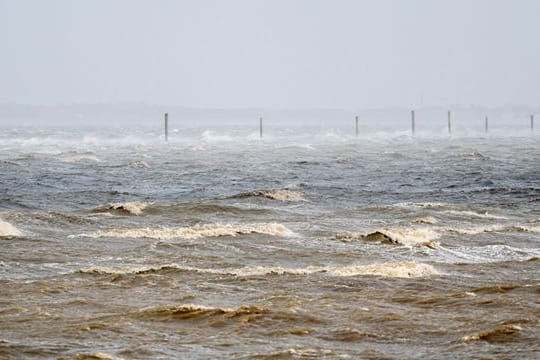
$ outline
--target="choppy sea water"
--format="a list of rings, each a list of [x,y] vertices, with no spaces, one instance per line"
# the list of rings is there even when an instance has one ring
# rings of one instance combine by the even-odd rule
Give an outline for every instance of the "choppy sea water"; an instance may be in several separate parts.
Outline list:
[[[455,137],[425,136],[414,138],[404,134],[352,137],[327,131],[298,135],[291,131],[259,139],[257,134],[198,131],[173,135],[167,144],[154,133],[87,134],[81,131],[57,130],[3,129],[0,138],[0,358],[124,359],[221,358],[262,359],[321,358],[540,358],[540,144],[538,136]]]

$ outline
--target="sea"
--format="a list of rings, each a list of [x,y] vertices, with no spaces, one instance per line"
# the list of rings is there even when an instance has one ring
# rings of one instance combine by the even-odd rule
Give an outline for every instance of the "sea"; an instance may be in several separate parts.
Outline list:
[[[10,126],[0,128],[0,359],[531,359],[540,359],[540,138],[538,132],[517,131],[445,133],[445,128],[435,132],[386,131],[354,134],[354,130],[286,128],[266,129],[261,139],[258,128],[171,128],[166,142],[160,128]]]

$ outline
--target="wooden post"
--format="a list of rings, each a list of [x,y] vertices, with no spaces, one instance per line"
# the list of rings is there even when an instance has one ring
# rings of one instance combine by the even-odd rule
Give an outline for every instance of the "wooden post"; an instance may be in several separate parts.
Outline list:
[[[165,113],[164,116],[164,125],[165,137],[165,141],[168,141],[168,113]]]
[[[264,118],[260,117],[260,138],[264,137],[263,136],[263,119]]]
[[[485,132],[487,135],[488,131],[488,116],[485,116]]]
[[[414,137],[415,133],[415,110],[412,110],[411,113],[411,126],[412,134]]]
[[[448,132],[450,136],[452,134],[451,119],[451,111],[448,111],[447,117],[448,121]]]
[[[356,116],[355,119],[355,132],[357,138],[359,133],[358,124],[358,116]]]
[[[534,132],[534,116],[532,113],[530,116],[530,126],[531,132]]]

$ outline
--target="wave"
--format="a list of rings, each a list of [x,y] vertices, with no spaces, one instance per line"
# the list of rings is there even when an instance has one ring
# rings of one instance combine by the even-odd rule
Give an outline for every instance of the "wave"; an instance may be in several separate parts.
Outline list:
[[[186,319],[195,319],[217,317],[234,318],[243,316],[264,314],[268,312],[268,309],[251,305],[244,305],[237,308],[230,308],[212,307],[190,304],[183,304],[181,305],[165,305],[148,307],[136,311],[134,315],[145,318],[161,318]]]
[[[523,232],[540,233],[540,226],[533,226],[511,225],[488,225],[486,226],[480,226],[469,228],[442,227],[440,229],[446,232],[455,233],[463,235],[475,235],[485,233],[506,232]]]
[[[310,266],[303,268],[286,268],[278,266],[250,266],[242,268],[230,269],[207,269],[184,266],[176,264],[169,264],[158,266],[153,266],[131,267],[127,266],[114,268],[106,267],[96,267],[78,270],[77,273],[96,275],[144,275],[149,274],[175,271],[180,272],[193,272],[244,277],[276,275],[308,275],[316,273],[320,273],[338,277],[344,277],[362,275],[369,275],[387,277],[404,278],[423,277],[433,275],[438,273],[434,267],[427,264],[410,261],[404,262],[396,262],[361,265],[335,266]]]
[[[133,202],[114,203],[110,203],[98,208],[94,209],[93,208],[93,212],[113,212],[121,214],[140,215],[147,206],[151,204],[144,202],[133,201]]]
[[[486,330],[476,333],[462,337],[461,341],[465,342],[478,341],[480,340],[490,342],[505,342],[512,341],[513,336],[514,337],[523,330],[521,326],[513,324],[503,324],[491,329]]]
[[[202,269],[186,266],[182,266],[175,264],[167,264],[159,266],[132,266],[110,267],[92,267],[78,270],[77,273],[100,275],[140,275],[165,272],[169,271],[184,272],[197,272],[210,273],[223,274],[223,272],[209,269]]]
[[[413,220],[412,221],[413,224],[437,224],[438,222],[438,220],[433,217],[429,216],[424,216],[426,217],[420,217]]]
[[[23,235],[21,231],[19,230],[14,226],[9,223],[4,221],[0,219],[0,236],[5,237],[16,237],[21,236]]]
[[[142,160],[135,160],[137,161],[133,161],[128,165],[134,168],[150,168],[150,166],[146,161]]]
[[[71,359],[76,360],[123,360],[123,358],[117,357],[106,353],[100,352],[96,352],[92,353],[79,353],[73,356]]]
[[[453,155],[456,157],[466,159],[473,159],[484,160],[488,160],[491,158],[477,151],[473,151],[471,152],[460,153]]]
[[[328,270],[330,274],[336,276],[345,276],[368,275],[395,278],[410,278],[425,277],[438,274],[435,268],[429,264],[419,263],[412,261],[405,261],[407,262],[373,264],[369,265],[339,267]]]
[[[349,241],[360,240],[385,244],[389,244],[410,246],[423,245],[439,237],[439,233],[427,228],[395,228],[391,229],[384,229],[366,233],[351,232],[339,233],[334,236],[335,240]]]
[[[242,214],[267,213],[272,212],[272,210],[261,208],[232,206],[212,203],[202,203],[198,202],[196,203],[184,203],[167,205],[153,206],[146,210],[149,211],[147,212],[165,214],[183,213],[214,214],[219,213],[226,214]]]
[[[259,197],[268,199],[273,200],[285,202],[292,202],[305,201],[304,195],[301,193],[282,189],[284,190],[262,190],[240,193],[232,196],[231,198],[240,198]]]
[[[199,202],[191,203],[158,204],[146,202],[132,201],[134,202],[128,202],[110,203],[91,210],[94,213],[124,215],[158,214],[163,215],[172,215],[180,213],[196,213],[207,214],[224,213],[231,214],[254,213],[267,213],[272,211],[267,209],[243,207],[210,203],[203,203]]]
[[[516,248],[506,245],[485,245],[487,246],[471,247],[462,247],[454,248],[440,247],[439,255],[443,256],[443,261],[454,263],[472,263],[476,264],[481,263],[492,263],[504,261],[522,261],[531,260],[540,255],[540,249],[536,248]]]
[[[361,241],[392,245],[417,246],[427,246],[433,248],[438,248],[438,244],[432,240],[439,239],[442,233],[452,233],[462,235],[476,235],[484,233],[506,233],[517,232],[540,233],[540,226],[510,225],[486,225],[466,228],[443,226],[428,228],[393,228],[376,230],[371,232],[343,232],[335,234],[333,239],[346,242],[357,241]]]
[[[449,207],[450,205],[451,204],[440,202],[422,202],[418,203],[412,202],[402,202],[394,204],[386,206],[388,207],[409,208],[434,209],[441,208]]]
[[[363,265],[333,266],[311,266],[304,268],[261,267],[248,267],[228,272],[240,276],[287,275],[285,274],[296,275],[307,275],[317,273],[324,273],[330,276],[341,277],[346,277],[362,275],[367,275],[396,278],[404,278],[423,277],[439,273],[431,265],[409,261],[404,262],[392,262]]]
[[[145,228],[133,229],[114,229],[97,231],[93,233],[75,235],[79,237],[101,238],[105,237],[128,238],[139,238],[172,239],[176,238],[187,239],[193,239],[209,237],[234,236],[248,234],[263,234],[277,236],[293,236],[294,233],[281,224],[275,223],[261,223],[257,224],[246,224],[242,225],[228,224],[212,224],[198,225],[193,227],[156,229]]]
[[[468,210],[460,210],[462,211],[454,210],[445,210],[447,211],[443,211],[443,213],[460,216],[473,217],[491,219],[507,219],[506,217],[495,215],[490,214],[486,212],[484,213],[480,213]]]
[[[456,206],[448,203],[436,202],[423,202],[419,203],[411,202],[404,202],[385,206],[388,207],[393,208],[422,209],[440,210],[442,209],[441,213],[446,214],[464,217],[472,217],[490,219],[507,219],[506,217],[498,215],[490,214],[486,211],[487,212],[478,212],[470,210],[462,210],[450,209]]]

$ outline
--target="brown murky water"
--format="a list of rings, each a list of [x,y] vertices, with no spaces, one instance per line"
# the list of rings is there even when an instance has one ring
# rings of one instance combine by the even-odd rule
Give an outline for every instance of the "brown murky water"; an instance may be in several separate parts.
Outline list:
[[[5,136],[0,147],[0,358],[122,359],[223,358],[268,359],[313,358],[540,358],[540,166],[538,138],[390,139],[339,139],[320,136],[282,140],[225,137],[185,140],[166,144],[140,139],[46,140],[27,135]]]

